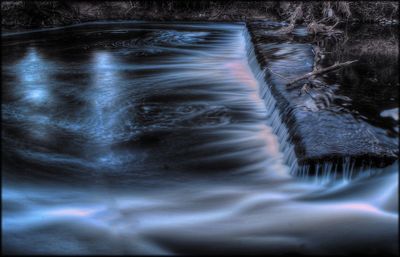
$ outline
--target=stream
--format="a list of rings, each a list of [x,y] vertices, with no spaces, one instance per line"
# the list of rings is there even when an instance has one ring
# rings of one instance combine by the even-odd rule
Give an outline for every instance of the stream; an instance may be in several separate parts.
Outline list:
[[[284,149],[290,148],[276,131],[279,113],[273,101],[264,101],[260,73],[245,23],[210,23],[97,22],[60,28],[2,35],[2,251],[11,254],[168,254],[230,253],[307,254],[398,253],[398,161],[380,170],[378,175],[347,179],[322,181],[315,177],[304,179],[291,175],[290,162],[297,157]],[[359,115],[378,131],[388,131],[388,141],[398,142],[398,96],[388,93],[380,94],[378,99],[358,100],[357,90],[349,90],[353,80],[368,72],[368,62],[363,62],[363,67],[344,76],[339,93],[351,96],[349,112]],[[285,57],[293,48],[285,42],[278,42],[273,51],[281,53],[281,65],[289,64]],[[383,79],[373,74],[375,79],[368,80],[372,89]]]

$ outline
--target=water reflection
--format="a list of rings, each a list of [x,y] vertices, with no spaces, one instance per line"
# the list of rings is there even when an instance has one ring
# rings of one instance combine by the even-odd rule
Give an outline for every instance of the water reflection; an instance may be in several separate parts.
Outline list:
[[[21,96],[24,101],[33,105],[39,105],[47,103],[51,97],[48,83],[49,81],[49,74],[52,64],[47,62],[42,58],[34,47],[30,47],[26,55],[16,66],[16,72],[19,77],[19,91],[17,91]]]
[[[92,125],[92,129],[94,129],[93,136],[93,140],[97,141],[100,143],[105,143],[104,140],[110,140],[113,134],[113,123],[115,123],[115,118],[113,109],[118,99],[118,90],[120,90],[119,75],[117,72],[118,64],[110,53],[106,52],[95,52],[93,55],[92,80],[91,85],[86,96],[89,103],[91,111],[89,117],[92,119],[87,122]]]
[[[56,66],[53,62],[44,59],[35,47],[31,47],[26,51],[26,55],[14,66],[15,73],[18,77],[15,85],[16,89],[13,91],[17,96],[19,100],[17,105],[22,107],[25,115],[31,116],[33,122],[30,127],[26,127],[27,132],[33,137],[40,140],[49,140],[48,136],[48,127],[51,122],[51,107],[52,109],[55,96],[52,94],[51,83],[51,77],[50,77]]]

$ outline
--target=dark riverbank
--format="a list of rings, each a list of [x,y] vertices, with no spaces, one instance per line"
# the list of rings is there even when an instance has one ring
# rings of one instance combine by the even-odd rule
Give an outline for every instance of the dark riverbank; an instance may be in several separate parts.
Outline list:
[[[160,21],[251,21],[263,19],[283,21],[290,19],[298,6],[301,11],[297,18],[297,24],[307,23],[324,18],[341,20],[341,24],[356,23],[374,23],[383,25],[398,24],[398,3],[389,1],[375,2],[318,1],[310,2],[295,1],[291,2],[263,1],[209,1],[205,0],[199,1],[164,0],[162,1],[2,1],[1,6],[3,31],[54,27],[75,24],[92,21],[111,20],[137,20]]]

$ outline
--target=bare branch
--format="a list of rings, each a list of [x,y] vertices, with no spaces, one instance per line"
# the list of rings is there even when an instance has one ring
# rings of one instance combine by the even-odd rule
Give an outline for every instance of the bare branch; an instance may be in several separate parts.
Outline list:
[[[358,61],[359,60],[351,60],[353,61],[349,61],[342,63],[336,63],[333,65],[326,68],[315,70],[299,77],[289,82],[286,86],[289,87],[295,83],[295,82],[311,77],[321,74],[325,73],[342,68],[349,65],[354,63]]]

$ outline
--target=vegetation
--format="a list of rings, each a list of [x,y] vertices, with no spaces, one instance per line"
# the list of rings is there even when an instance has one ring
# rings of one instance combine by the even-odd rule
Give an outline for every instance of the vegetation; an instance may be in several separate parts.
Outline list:
[[[93,0],[87,1],[29,1],[24,1],[1,1],[2,19],[2,28],[6,29],[48,27],[64,25],[96,20],[193,20],[216,21],[242,21],[262,19],[285,20],[289,21],[288,33],[297,24],[302,23],[309,24],[311,30],[317,33],[326,30],[331,30],[328,26],[335,26],[350,22],[367,22],[385,24],[398,23],[398,1],[359,2],[353,1],[316,1],[312,2],[306,1],[281,2],[273,1],[211,1],[205,0],[189,1],[181,0],[98,1]]]

